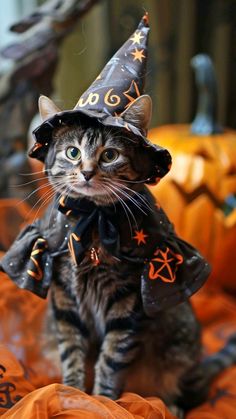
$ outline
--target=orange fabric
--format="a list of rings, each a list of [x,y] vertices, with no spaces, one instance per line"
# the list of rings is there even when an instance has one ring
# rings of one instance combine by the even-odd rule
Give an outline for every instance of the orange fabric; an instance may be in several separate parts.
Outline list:
[[[59,384],[51,384],[51,385],[41,388],[30,393],[1,417],[4,419],[18,419],[20,418],[35,419],[58,418],[63,419],[75,418],[82,419],[98,419],[102,418],[111,419],[139,419],[143,418],[148,419],[171,419],[175,417],[169,413],[161,400],[156,398],[144,399],[136,394],[126,393],[116,402],[112,401],[105,397],[99,396],[92,397],[76,389]]]
[[[25,372],[23,368],[17,360],[12,354],[5,346],[1,344],[0,347],[0,415],[9,409],[20,399],[26,395],[30,392],[34,390],[34,386],[25,378]]]
[[[40,419],[53,418],[62,419],[77,418],[90,419],[94,418],[119,419],[175,419],[160,399],[156,398],[143,398],[133,393],[124,393],[120,399],[115,402],[100,396],[90,396],[76,389],[59,384],[58,372],[43,357],[40,344],[40,332],[45,308],[47,303],[27,291],[18,289],[6,275],[0,273],[0,334],[2,343],[0,347],[0,416],[4,419],[25,419]],[[206,288],[198,293],[193,299],[196,312],[204,327],[203,339],[207,352],[212,352],[223,346],[227,336],[236,330],[236,300],[219,290]],[[218,377],[213,385],[207,402],[187,414],[186,419],[232,419],[236,417],[236,366],[230,368]]]

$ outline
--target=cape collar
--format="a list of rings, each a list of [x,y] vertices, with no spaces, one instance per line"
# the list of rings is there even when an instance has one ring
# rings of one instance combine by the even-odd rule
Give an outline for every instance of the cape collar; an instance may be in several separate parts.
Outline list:
[[[60,200],[58,210],[64,214],[76,220],[75,226],[71,231],[68,238],[68,246],[74,262],[79,265],[83,258],[85,253],[89,249],[92,251],[91,256],[96,265],[99,263],[99,257],[92,245],[93,237],[93,231],[96,229],[102,247],[112,256],[119,260],[125,260],[131,262],[143,262],[145,258],[130,258],[128,255],[121,252],[121,233],[124,229],[129,228],[129,219],[126,220],[126,225],[121,225],[120,221],[122,217],[121,216],[124,211],[124,207],[120,202],[105,206],[99,206],[85,198],[79,199],[74,199],[70,197],[62,197]],[[141,213],[147,215],[147,209],[144,204],[144,194],[139,193],[138,197],[126,204],[130,211],[136,216]]]
[[[122,245],[127,236],[127,221],[123,222],[124,216],[120,205],[104,207],[99,207],[86,200],[76,200],[69,198],[64,198],[61,202],[59,210],[75,218],[75,227],[69,228],[69,236],[70,250],[76,263],[82,260],[84,254],[91,244],[91,232],[96,228],[99,234],[99,239],[106,250],[120,259],[130,263],[120,263],[117,268],[122,271],[125,278],[129,270],[137,277],[137,285],[140,289],[144,311],[149,316],[156,316],[158,312],[185,301],[203,285],[210,271],[209,265],[193,247],[176,236],[169,221],[161,209],[157,207],[151,215],[140,217],[140,212],[133,204],[129,204],[135,215],[139,215],[139,229],[131,239],[128,245],[130,252]],[[45,298],[54,275],[54,258],[66,252],[63,225],[59,222],[55,225],[50,225],[46,231],[43,220],[38,220],[23,230],[1,261],[0,269],[6,272],[20,288],[28,289],[41,297]],[[148,192],[144,191],[139,197],[139,204],[146,211],[143,200],[144,198],[148,199]],[[61,241],[50,240],[56,230],[61,237]]]

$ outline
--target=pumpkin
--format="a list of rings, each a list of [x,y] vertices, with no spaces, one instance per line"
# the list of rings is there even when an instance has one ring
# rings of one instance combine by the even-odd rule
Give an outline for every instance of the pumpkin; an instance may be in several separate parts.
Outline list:
[[[212,265],[212,271],[211,280],[217,281],[221,285],[227,289],[236,290],[236,231],[236,131],[228,129],[222,129],[216,122],[217,92],[214,68],[209,57],[203,54],[199,54],[192,59],[192,65],[195,71],[196,81],[198,89],[198,107],[196,116],[191,126],[183,124],[169,125],[152,129],[149,133],[149,138],[152,142],[166,147],[171,153],[173,160],[173,166],[168,175],[156,186],[152,187],[152,191],[174,224],[176,230],[179,235],[199,249]]]

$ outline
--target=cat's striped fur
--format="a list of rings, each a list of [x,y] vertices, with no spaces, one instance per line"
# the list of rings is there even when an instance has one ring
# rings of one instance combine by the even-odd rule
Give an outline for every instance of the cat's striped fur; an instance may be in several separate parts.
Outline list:
[[[95,360],[95,372],[93,394],[103,394],[112,398],[118,397],[123,389],[131,390],[147,395],[158,395],[163,397],[166,401],[171,402],[173,397],[179,395],[178,384],[179,377],[188,369],[193,366],[198,358],[200,349],[199,334],[199,327],[188,302],[160,315],[158,319],[148,319],[143,313],[139,287],[140,270],[126,274],[127,266],[123,265],[123,269],[115,262],[104,255],[102,264],[97,267],[91,266],[90,260],[86,260],[77,268],[67,256],[62,257],[56,267],[55,278],[52,289],[52,304],[56,320],[60,355],[62,361],[63,379],[65,383],[89,391],[85,386],[86,358],[91,355],[91,362]]]

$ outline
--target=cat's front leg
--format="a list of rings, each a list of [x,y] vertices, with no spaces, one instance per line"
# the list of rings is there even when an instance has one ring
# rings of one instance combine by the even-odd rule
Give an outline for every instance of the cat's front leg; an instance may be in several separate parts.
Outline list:
[[[85,391],[85,360],[87,352],[88,341],[89,333],[87,328],[80,318],[79,316],[75,299],[63,288],[57,284],[54,284],[52,292],[52,305],[56,322],[58,344],[61,361],[63,383],[80,389],[80,390]]]
[[[106,335],[102,345],[99,357],[95,367],[95,381],[94,383],[93,394],[97,394],[104,395],[114,400],[118,398],[123,390],[125,378],[129,367],[136,357],[140,346],[140,344],[135,335],[133,330],[128,329],[126,330],[121,330],[114,328],[114,330],[110,330]],[[117,319],[117,325],[121,322]]]

